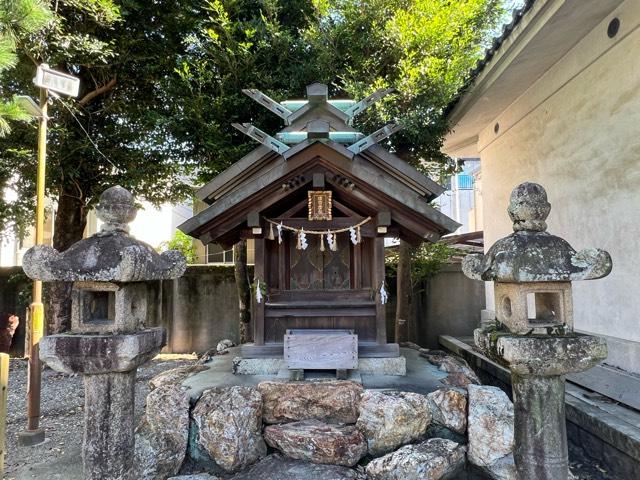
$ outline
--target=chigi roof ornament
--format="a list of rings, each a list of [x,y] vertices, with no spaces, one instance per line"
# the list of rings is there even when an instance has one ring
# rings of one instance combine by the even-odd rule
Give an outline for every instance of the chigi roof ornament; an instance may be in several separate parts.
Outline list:
[[[328,85],[315,83],[307,86],[307,100],[297,101],[290,101],[279,103],[256,89],[244,89],[243,93],[284,120],[286,125],[291,125],[309,113],[312,109],[319,108],[326,110],[326,114],[335,118],[350,129],[345,131],[335,130],[328,121],[314,119],[308,122],[302,130],[286,129],[274,137],[266,133],[249,123],[237,124],[231,124],[237,129],[277,153],[282,154],[290,149],[287,144],[295,144],[307,140],[327,138],[337,143],[348,145],[348,149],[354,154],[358,154],[394,134],[402,128],[398,124],[390,123],[365,138],[363,134],[350,128],[353,118],[387,95],[393,92],[392,88],[381,89],[364,98],[358,102],[351,100],[328,100]],[[323,122],[323,129],[318,129],[317,122]]]

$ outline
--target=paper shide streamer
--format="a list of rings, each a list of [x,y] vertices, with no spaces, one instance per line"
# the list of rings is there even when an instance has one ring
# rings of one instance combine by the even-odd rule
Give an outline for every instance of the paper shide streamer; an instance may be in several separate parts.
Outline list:
[[[372,217],[367,217],[362,221],[352,226],[333,230],[330,229],[317,231],[313,230],[305,231],[304,228],[300,228],[285,226],[281,220],[279,223],[269,219],[265,219],[270,225],[269,231],[265,238],[271,240],[275,240],[275,236],[273,230],[273,226],[276,227],[278,242],[281,245],[283,240],[282,236],[283,230],[288,230],[293,232],[297,236],[296,249],[301,250],[306,250],[309,245],[306,235],[318,235],[320,238],[320,251],[325,252],[325,240],[329,251],[338,251],[338,246],[337,241],[338,233],[349,232],[349,238],[352,244],[356,245],[362,242],[361,230],[361,226],[369,222]]]
[[[260,281],[261,280],[257,279],[256,284],[256,301],[259,305],[261,303],[263,298],[261,288]]]
[[[380,300],[381,304],[386,304],[388,300],[388,295],[385,286],[385,284],[384,279],[381,283],[381,286],[379,291],[380,295]]]

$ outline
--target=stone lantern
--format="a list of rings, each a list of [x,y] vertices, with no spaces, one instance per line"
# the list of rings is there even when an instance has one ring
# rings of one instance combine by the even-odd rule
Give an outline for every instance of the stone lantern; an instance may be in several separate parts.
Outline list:
[[[506,366],[511,371],[515,414],[515,441],[514,458],[520,480],[564,480],[568,478],[568,457],[565,418],[565,374],[587,370],[606,358],[607,350],[604,338],[574,333],[571,281],[601,278],[609,274],[612,268],[611,256],[600,249],[588,249],[577,252],[563,239],[546,232],[546,219],[551,209],[544,187],[534,183],[524,183],[513,189],[508,210],[513,226],[514,233],[497,241],[485,255],[470,255],[463,261],[463,271],[470,278],[494,282],[497,325],[475,331],[475,344],[489,357]]]
[[[131,480],[134,449],[134,401],[136,369],[155,356],[167,341],[164,328],[145,328],[147,305],[147,281],[178,278],[187,267],[183,255],[175,250],[159,254],[148,245],[137,240],[128,234],[128,223],[135,219],[136,211],[133,196],[125,188],[114,186],[103,193],[97,206],[97,217],[105,223],[100,232],[76,243],[62,254],[47,246],[36,246],[27,251],[23,260],[23,268],[29,277],[45,281],[73,282],[72,301],[72,332],[44,337],[40,343],[40,358],[54,370],[85,375],[85,427],[83,447],[84,479]]]

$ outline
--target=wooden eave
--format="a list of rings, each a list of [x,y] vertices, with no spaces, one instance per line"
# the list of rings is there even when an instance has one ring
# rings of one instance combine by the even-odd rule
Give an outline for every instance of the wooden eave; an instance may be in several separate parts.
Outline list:
[[[359,154],[390,174],[398,177],[417,191],[421,192],[428,200],[432,200],[440,196],[445,190],[442,186],[420,172],[400,158],[379,145],[374,145]]]
[[[295,190],[305,187],[310,179],[287,192],[282,189],[283,181],[322,165],[331,171],[349,178],[355,185],[354,191],[347,191],[339,185],[332,184],[333,189],[341,189],[350,201],[370,210],[379,208],[380,203],[388,206],[392,213],[393,220],[411,236],[412,231],[414,244],[417,236],[424,240],[436,241],[440,235],[454,231],[460,225],[427,204],[428,200],[413,188],[386,172],[369,160],[361,156],[349,158],[345,152],[349,152],[345,147],[334,142],[313,140],[304,142],[295,147],[300,149],[286,159],[281,156],[251,178],[218,198],[214,203],[179,227],[183,231],[208,243],[217,239],[245,223],[247,211],[262,211],[291,194]]]
[[[254,178],[259,176],[275,164],[280,156],[266,147],[260,146],[241,159],[198,190],[196,194],[198,198],[210,204],[222,196]],[[417,192],[424,196],[430,201],[436,198],[444,192],[444,188],[418,171],[406,162],[379,145],[374,145],[359,155],[378,167],[389,175],[393,176]],[[314,143],[321,142],[337,151],[346,157],[350,158],[354,155],[345,146],[330,140],[317,140],[306,140],[291,147],[284,155],[285,159],[294,156]]]

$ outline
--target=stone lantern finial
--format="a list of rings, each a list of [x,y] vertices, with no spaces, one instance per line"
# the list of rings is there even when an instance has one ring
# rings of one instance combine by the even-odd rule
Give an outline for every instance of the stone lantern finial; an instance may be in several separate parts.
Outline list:
[[[586,249],[577,252],[567,241],[560,237],[546,232],[547,226],[545,221],[552,209],[545,190],[540,184],[525,182],[515,187],[511,194],[507,211],[513,223],[513,233],[496,241],[484,256],[476,254],[465,257],[462,266],[463,271],[469,278],[507,283],[556,282],[596,279],[608,275],[612,267],[611,257],[606,251],[594,248]]]
[[[512,192],[510,198],[510,202],[507,210],[510,217],[513,222],[513,230],[517,232],[520,231],[530,231],[543,232],[547,230],[547,225],[545,221],[551,211],[551,206],[547,199],[547,195],[545,189],[539,184],[530,182],[526,182],[517,186]]]
[[[133,195],[127,190],[120,186],[113,186],[104,191],[101,195],[96,210],[96,214],[99,219],[104,222],[100,232],[106,232],[119,231],[129,233],[129,228],[128,224],[135,219],[137,212]]]

